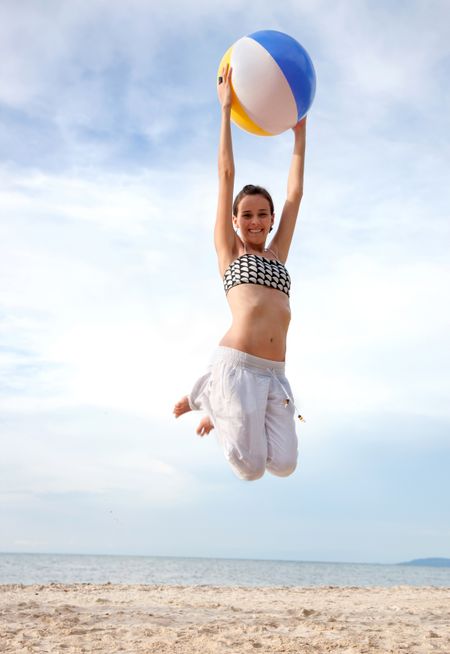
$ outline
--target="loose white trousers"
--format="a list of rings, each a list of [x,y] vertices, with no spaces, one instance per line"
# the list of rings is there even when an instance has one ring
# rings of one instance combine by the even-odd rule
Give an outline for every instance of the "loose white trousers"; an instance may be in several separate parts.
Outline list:
[[[226,457],[237,476],[246,480],[254,480],[260,478],[266,470],[278,476],[289,476],[297,466],[298,444],[294,419],[295,408],[289,383],[284,373],[284,363],[260,358],[231,348],[220,346],[216,352],[208,371],[196,382],[189,397],[190,409],[206,411],[211,418]]]

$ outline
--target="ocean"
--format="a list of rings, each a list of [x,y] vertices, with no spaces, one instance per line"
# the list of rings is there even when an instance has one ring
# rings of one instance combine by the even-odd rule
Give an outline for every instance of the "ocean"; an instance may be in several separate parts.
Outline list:
[[[175,585],[257,586],[296,586],[309,587],[318,586],[363,587],[380,586],[386,587],[406,585],[421,586],[450,587],[450,568],[440,568],[379,564],[366,564],[230,559],[102,555],[0,553],[0,584],[103,583]]]

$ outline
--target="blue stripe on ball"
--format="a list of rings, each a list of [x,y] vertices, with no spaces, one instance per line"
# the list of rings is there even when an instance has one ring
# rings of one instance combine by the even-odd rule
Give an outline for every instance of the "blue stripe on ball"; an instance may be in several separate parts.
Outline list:
[[[274,30],[261,30],[247,36],[253,39],[267,50],[279,66],[283,73],[291,89],[297,106],[298,120],[306,114],[313,102],[316,86],[316,80],[314,68],[311,58],[301,44],[287,34]]]

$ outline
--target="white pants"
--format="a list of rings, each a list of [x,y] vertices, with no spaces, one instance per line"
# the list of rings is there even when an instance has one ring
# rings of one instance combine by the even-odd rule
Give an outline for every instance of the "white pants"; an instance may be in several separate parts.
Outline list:
[[[231,348],[219,346],[207,373],[196,382],[189,397],[190,409],[206,411],[211,418],[226,457],[237,476],[246,480],[254,480],[260,478],[266,470],[278,476],[288,476],[296,469],[298,445],[294,419],[295,408],[289,383],[284,374],[284,363],[260,358]]]

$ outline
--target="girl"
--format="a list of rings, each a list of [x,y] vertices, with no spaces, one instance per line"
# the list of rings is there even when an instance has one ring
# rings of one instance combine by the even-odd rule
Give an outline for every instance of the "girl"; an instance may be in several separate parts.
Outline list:
[[[290,320],[290,278],[285,266],[296,222],[303,190],[306,118],[293,127],[295,140],[287,187],[287,196],[278,228],[268,248],[265,243],[274,223],[274,208],[270,194],[260,186],[246,185],[233,200],[234,178],[235,174],[230,121],[232,96],[231,83],[232,69],[226,66],[218,80],[218,93],[221,105],[221,123],[219,153],[219,195],[214,237],[219,267],[232,316],[232,324],[222,339],[207,373],[198,380],[189,396],[185,396],[175,405],[174,412],[176,418],[189,410],[203,410],[208,414],[200,423],[197,431],[202,437],[215,427],[226,456],[233,470],[241,479],[252,480],[260,478],[266,470],[278,476],[289,476],[297,465],[297,439],[294,420],[295,408],[289,383],[284,374],[287,331]]]

